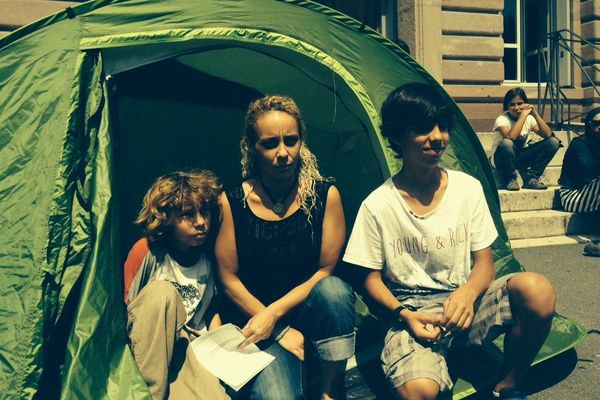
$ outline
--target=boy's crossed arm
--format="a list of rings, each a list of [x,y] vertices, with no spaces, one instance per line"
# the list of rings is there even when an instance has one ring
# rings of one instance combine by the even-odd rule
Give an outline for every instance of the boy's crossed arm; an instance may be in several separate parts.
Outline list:
[[[442,335],[442,331],[440,327],[441,317],[415,311],[411,311],[406,308],[401,308],[401,302],[395,297],[384,283],[381,276],[381,271],[375,270],[367,275],[364,285],[366,290],[372,298],[387,309],[390,313],[394,313],[395,318],[400,318],[405,321],[415,338],[424,341],[438,341]],[[396,310],[401,310],[395,314],[394,312]]]
[[[471,253],[473,258],[473,268],[466,283],[453,292],[444,303],[444,314],[441,320],[441,325],[446,329],[452,331],[468,329],[473,321],[474,315],[474,303],[487,289],[495,277],[495,269],[494,267],[491,246]]]
[[[474,263],[471,273],[467,282],[450,295],[444,304],[444,312],[442,316],[436,316],[403,308],[401,303],[391,292],[382,280],[381,271],[371,271],[366,277],[364,284],[366,290],[373,299],[384,307],[397,318],[404,320],[413,335],[417,339],[427,341],[438,341],[445,330],[464,330],[470,327],[474,317],[474,303],[489,286],[495,276],[491,248],[487,248],[472,252]]]

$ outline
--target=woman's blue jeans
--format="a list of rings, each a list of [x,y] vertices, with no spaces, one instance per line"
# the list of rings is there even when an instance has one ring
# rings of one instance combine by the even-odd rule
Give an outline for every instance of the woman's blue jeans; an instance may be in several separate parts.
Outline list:
[[[305,340],[305,357],[313,357],[327,361],[339,361],[349,359],[354,353],[355,342],[354,321],[354,293],[350,286],[337,277],[330,276],[323,279],[314,286],[306,300],[290,315],[289,324],[303,333]],[[275,361],[258,374],[256,378],[247,384],[243,390],[248,390],[250,399],[255,400],[305,399],[304,376],[304,365],[299,359],[276,342],[263,349],[276,357]]]

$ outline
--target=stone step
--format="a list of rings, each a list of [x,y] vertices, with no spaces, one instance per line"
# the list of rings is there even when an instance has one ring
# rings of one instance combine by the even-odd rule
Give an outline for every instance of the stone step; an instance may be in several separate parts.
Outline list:
[[[477,132],[477,135],[487,155],[489,155],[493,146],[496,142],[500,140],[501,136],[498,132],[493,131],[489,132]],[[563,144],[564,148],[567,148],[570,142],[577,134],[571,132],[565,131],[554,131],[556,136]]]
[[[544,183],[550,186],[557,186],[561,171],[563,158],[569,143],[576,134],[565,131],[556,131],[555,134],[562,142],[564,147],[561,147],[555,156],[550,162],[541,178]],[[491,157],[492,148],[495,142],[500,139],[500,134],[496,132],[479,132],[477,135],[488,157]],[[493,172],[496,179],[496,184],[500,189],[502,186],[502,181],[497,170],[493,168]],[[518,180],[520,187],[523,183],[519,175]]]
[[[490,150],[495,141],[500,137],[499,133],[495,131],[484,131],[476,133],[483,148],[486,152]],[[571,140],[579,135],[575,133],[567,131],[554,131],[554,135],[563,143],[563,146],[568,147]]]
[[[545,170],[541,178],[542,182],[549,186],[559,186],[558,181],[560,177],[562,166],[548,166]],[[494,168],[493,171],[497,187],[502,190],[502,181],[499,172]],[[522,187],[523,183],[522,177],[518,176],[517,179],[520,186]]]
[[[555,132],[556,136],[560,139],[564,146],[559,149],[553,158],[547,166],[562,166],[562,162],[567,148],[573,134],[569,132],[563,131]],[[488,158],[492,157],[492,149],[495,143],[499,141],[501,137],[499,133],[495,132],[481,132],[477,134],[480,141]]]
[[[600,240],[600,235],[592,233],[593,234],[579,234],[555,236],[527,239],[519,239],[511,240],[511,246],[513,249],[548,246],[575,244],[586,244],[593,240],[595,241]]]
[[[501,212],[532,211],[538,210],[561,209],[558,191],[560,189],[556,186],[551,186],[546,190],[540,190],[522,189],[519,191],[498,190],[500,200]]]
[[[535,211],[526,211],[506,212],[502,213],[502,218],[509,237],[512,240],[517,239],[534,238],[598,232],[600,225],[600,218],[597,216],[570,213],[565,211],[553,210],[539,210]]]
[[[548,190],[541,191],[524,189],[514,192],[501,189],[499,194],[502,216],[506,229],[511,240],[536,240],[546,242],[541,238],[554,237],[563,237],[588,233],[595,234],[600,233],[600,221],[581,214],[575,214],[562,211],[558,193],[558,182],[562,167],[563,158],[569,143],[576,133],[564,131],[555,131],[556,136],[562,141],[564,147],[561,147],[540,179],[549,186]],[[478,137],[489,158],[493,145],[501,138],[497,132],[479,132]],[[502,184],[498,171],[493,169],[497,185],[500,189]],[[524,185],[519,175],[518,180],[520,186]]]

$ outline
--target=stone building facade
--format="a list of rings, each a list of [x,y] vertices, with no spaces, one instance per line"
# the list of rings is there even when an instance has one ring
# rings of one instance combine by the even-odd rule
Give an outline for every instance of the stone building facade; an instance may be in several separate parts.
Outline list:
[[[540,36],[559,29],[567,29],[589,41],[600,41],[600,0],[319,0],[319,2],[348,14],[379,31],[392,40],[399,39],[407,44],[413,57],[419,62],[440,82],[459,104],[477,131],[489,131],[493,121],[500,111],[503,95],[510,87],[523,86],[533,104],[538,96],[537,50],[536,45]],[[600,64],[600,51],[591,45],[569,42],[570,47],[576,56],[572,58],[565,49],[559,57],[561,88],[571,106],[571,117],[600,104],[600,97],[577,64],[578,56],[583,69],[595,84],[600,83],[600,72],[594,70],[593,65]],[[23,25],[70,6],[76,5],[80,1],[40,0],[0,0],[0,37]]]
[[[408,45],[411,55],[429,71],[458,103],[477,131],[490,131],[495,117],[501,112],[503,95],[514,86],[523,86],[532,104],[537,102],[538,97],[545,99],[544,115],[546,119],[564,120],[569,118],[566,103],[570,104],[570,116],[575,122],[581,120],[577,117],[595,106],[600,106],[600,89],[594,90],[593,85],[600,85],[600,72],[593,67],[600,68],[600,0],[377,0],[365,1],[323,0],[319,2],[341,10],[379,31],[392,40],[400,39]],[[551,74],[563,93],[561,100],[564,105],[562,112],[558,107],[554,119],[550,114],[550,95],[545,95],[546,89],[553,92],[554,86],[548,85],[545,70],[551,63],[558,71],[558,76]],[[563,44],[569,48],[557,48],[556,58],[552,58],[552,42],[544,38],[556,31],[562,31]],[[539,53],[546,53],[546,68],[538,57]],[[593,45],[582,43],[580,38],[597,44],[598,50]],[[371,9],[370,13],[363,12],[367,1]],[[542,83],[538,96],[538,80]],[[373,17],[373,8],[380,18]]]
[[[501,112],[503,95],[514,86],[523,86],[532,104],[539,98],[546,99],[545,118],[552,119],[549,103],[550,96],[545,94],[546,90],[553,92],[555,87],[547,84],[545,69],[549,65],[555,65],[558,75],[550,74],[560,85],[564,107],[556,110],[555,121],[567,119],[567,102],[570,106],[570,117],[575,121],[579,120],[578,116],[596,106],[600,106],[600,91],[592,86],[600,84],[600,41],[600,0],[380,0],[381,21],[395,19],[396,30],[392,32],[383,22],[371,21],[371,26],[392,39],[400,38],[409,46],[411,55],[427,69],[459,104],[477,131],[490,131],[495,117]],[[557,48],[556,58],[552,58],[553,42],[543,38],[556,31],[562,31],[563,43],[567,48]],[[538,53],[546,53],[546,67],[543,66],[543,57],[538,60]],[[390,15],[390,1],[394,3],[394,15]],[[542,83],[538,97],[538,80]],[[589,45],[580,39],[594,43]],[[353,15],[360,20],[362,15]]]

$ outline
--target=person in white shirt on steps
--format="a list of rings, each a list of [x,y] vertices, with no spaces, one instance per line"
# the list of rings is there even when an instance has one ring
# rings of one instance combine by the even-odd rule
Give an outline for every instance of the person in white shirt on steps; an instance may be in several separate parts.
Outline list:
[[[527,97],[522,88],[517,87],[509,90],[505,95],[503,103],[503,113],[496,119],[493,129],[501,134],[502,138],[494,152],[491,161],[499,171],[505,189],[513,191],[519,190],[517,179],[517,169],[523,180],[523,188],[540,190],[544,190],[548,187],[539,181],[546,167],[558,150],[561,144],[559,140],[555,137],[547,124],[538,113],[533,105],[529,104]]]

